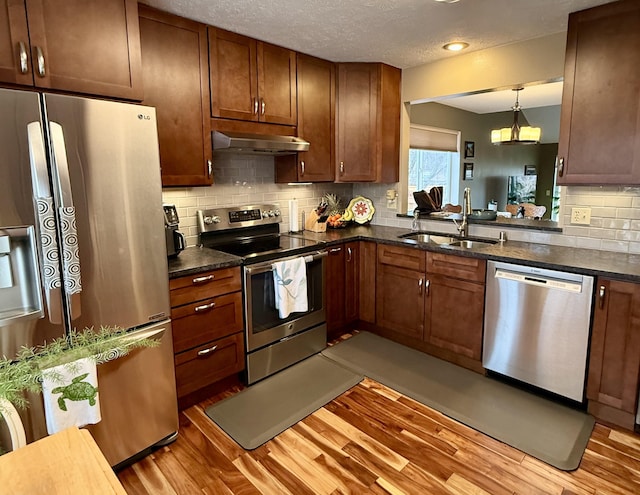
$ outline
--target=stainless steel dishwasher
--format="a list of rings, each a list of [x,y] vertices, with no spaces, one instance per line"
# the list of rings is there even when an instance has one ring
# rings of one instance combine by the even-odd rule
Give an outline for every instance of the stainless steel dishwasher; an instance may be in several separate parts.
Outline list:
[[[593,277],[506,263],[489,261],[487,265],[487,274],[484,327],[483,364],[485,368],[579,402],[583,402],[593,291]]]

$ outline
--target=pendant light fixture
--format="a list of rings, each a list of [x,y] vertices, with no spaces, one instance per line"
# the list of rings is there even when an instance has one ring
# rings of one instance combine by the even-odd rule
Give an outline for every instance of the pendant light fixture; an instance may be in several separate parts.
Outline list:
[[[512,90],[516,92],[516,100],[515,104],[512,108],[514,113],[513,124],[509,127],[493,130],[491,132],[491,140],[492,144],[499,145],[522,144],[538,144],[540,139],[541,131],[540,127],[533,127],[527,126],[521,127],[518,121],[521,108],[519,101],[519,92],[524,88],[516,88]]]

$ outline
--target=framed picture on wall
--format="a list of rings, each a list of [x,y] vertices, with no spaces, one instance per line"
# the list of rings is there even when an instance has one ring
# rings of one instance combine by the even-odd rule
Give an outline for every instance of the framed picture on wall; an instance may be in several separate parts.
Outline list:
[[[474,158],[475,156],[475,142],[471,141],[465,141],[464,150],[464,158]]]
[[[472,163],[464,163],[463,166],[463,180],[472,180],[473,178],[473,168],[474,164]]]

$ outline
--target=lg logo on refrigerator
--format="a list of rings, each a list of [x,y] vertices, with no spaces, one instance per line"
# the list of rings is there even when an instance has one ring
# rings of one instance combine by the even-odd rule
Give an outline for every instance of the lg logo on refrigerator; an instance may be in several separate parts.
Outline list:
[[[148,115],[142,114],[138,114],[138,118],[141,120],[151,120],[150,116]]]

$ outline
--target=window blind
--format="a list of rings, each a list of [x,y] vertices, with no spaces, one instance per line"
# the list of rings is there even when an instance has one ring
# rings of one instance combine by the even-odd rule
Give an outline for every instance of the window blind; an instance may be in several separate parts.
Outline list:
[[[415,124],[410,124],[410,148],[417,149],[440,151],[459,152],[459,131],[424,126]]]

